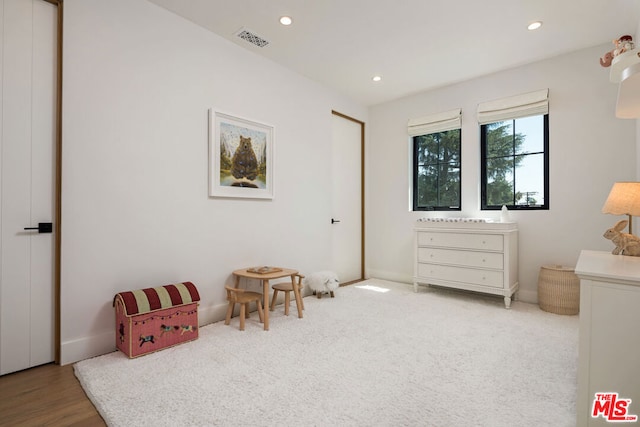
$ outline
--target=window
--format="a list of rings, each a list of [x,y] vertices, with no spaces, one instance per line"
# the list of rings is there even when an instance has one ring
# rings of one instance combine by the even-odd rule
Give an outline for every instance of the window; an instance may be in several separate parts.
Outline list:
[[[534,116],[500,121],[481,125],[481,205],[482,210],[500,209],[504,204],[510,209],[548,209],[548,114]]]
[[[499,209],[504,205],[511,209],[549,209],[549,162],[548,89],[538,91],[482,103],[478,105],[478,119],[481,135],[481,210]]]
[[[413,137],[414,152],[413,203],[413,210],[460,210],[461,184],[460,149],[461,129],[446,131]]]
[[[461,108],[424,117],[409,120],[408,134],[412,136],[411,142],[413,165],[412,172],[413,192],[412,209],[416,211],[425,210],[461,210]]]

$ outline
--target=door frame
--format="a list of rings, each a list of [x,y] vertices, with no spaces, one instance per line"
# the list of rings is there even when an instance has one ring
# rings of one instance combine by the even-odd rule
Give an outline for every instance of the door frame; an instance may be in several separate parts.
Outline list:
[[[332,115],[348,120],[360,125],[360,150],[361,160],[360,164],[361,170],[361,186],[360,190],[361,194],[361,203],[360,207],[361,217],[361,256],[360,275],[360,279],[346,283],[341,284],[341,286],[361,281],[365,279],[365,180],[364,182],[365,174],[365,123],[359,120],[334,110],[332,110]]]
[[[62,164],[62,72],[63,68],[62,63],[63,39],[63,4],[64,0],[42,0],[57,7],[57,70],[56,93],[56,128],[54,154],[55,158],[54,217],[53,225],[54,237],[54,275],[53,279],[54,285],[54,363],[59,365],[61,360],[61,313],[60,309],[61,305],[61,186]]]

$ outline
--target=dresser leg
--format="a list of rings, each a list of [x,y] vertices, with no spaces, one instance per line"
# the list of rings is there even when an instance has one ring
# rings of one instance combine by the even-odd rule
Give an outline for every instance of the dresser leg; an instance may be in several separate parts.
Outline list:
[[[418,290],[418,283],[416,282],[413,283],[414,288],[414,292],[416,292],[417,294]]]
[[[511,297],[507,296],[504,297],[505,308],[508,309],[510,308],[511,302]]]

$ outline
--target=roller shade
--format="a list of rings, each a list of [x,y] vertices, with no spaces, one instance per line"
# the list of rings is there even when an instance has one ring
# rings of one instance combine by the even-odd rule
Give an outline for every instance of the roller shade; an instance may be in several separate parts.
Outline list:
[[[423,135],[461,128],[461,108],[452,110],[408,120],[408,131],[409,135],[414,136]]]
[[[478,120],[479,124],[484,124],[497,122],[512,119],[530,116],[548,114],[548,89],[544,89],[537,91],[523,94],[478,104]]]

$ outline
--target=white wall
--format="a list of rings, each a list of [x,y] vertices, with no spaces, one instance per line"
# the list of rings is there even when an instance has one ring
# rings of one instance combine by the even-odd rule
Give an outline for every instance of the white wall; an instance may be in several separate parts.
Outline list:
[[[368,149],[367,200],[367,264],[369,276],[408,282],[412,281],[413,267],[412,230],[415,220],[422,217],[450,216],[499,218],[498,211],[481,211],[479,198],[480,154],[479,129],[476,119],[476,106],[481,102],[546,88],[550,89],[550,211],[511,211],[511,217],[519,223],[519,261],[520,299],[532,302],[537,301],[537,278],[540,266],[552,263],[574,266],[581,249],[612,250],[613,245],[602,237],[604,230],[623,218],[601,214],[601,208],[614,181],[636,179],[635,121],[615,119],[617,86],[609,82],[609,70],[600,66],[597,59],[611,47],[603,45],[409,97],[373,107],[369,110],[370,138]],[[463,109],[462,140],[462,211],[453,213],[437,212],[410,212],[409,139],[405,130],[408,118],[449,110],[458,107]],[[461,66],[474,66],[463,62]]]
[[[280,265],[306,272],[327,268],[330,257],[330,181],[326,173],[331,154],[331,109],[367,122],[367,109],[143,0],[66,0],[64,11],[64,36],[62,222],[61,333],[63,364],[114,350],[113,296],[120,291],[193,280],[201,293],[201,324],[222,318],[226,306],[223,286],[231,281],[232,270],[253,265]],[[275,126],[275,200],[214,199],[208,197],[208,159],[207,110],[211,107],[222,112]]]

